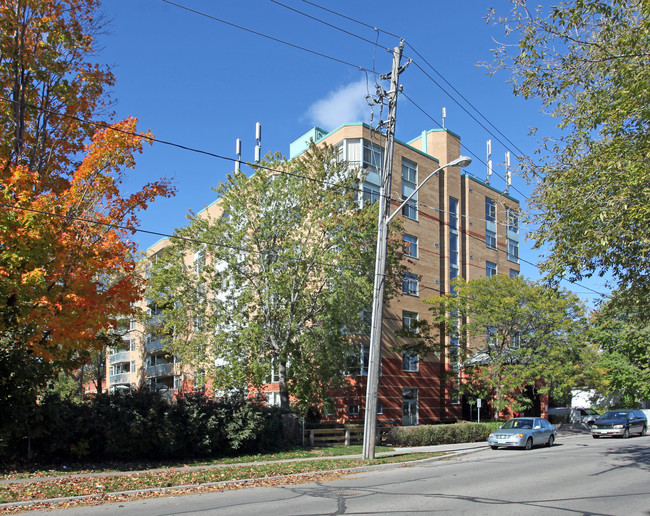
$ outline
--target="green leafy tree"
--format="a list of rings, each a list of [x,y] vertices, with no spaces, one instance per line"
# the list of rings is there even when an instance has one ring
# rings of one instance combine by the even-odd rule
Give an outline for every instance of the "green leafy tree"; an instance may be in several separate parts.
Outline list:
[[[454,293],[424,300],[431,305],[433,327],[424,322],[419,330],[419,345],[443,351],[441,335],[452,336],[451,341],[459,344],[448,350],[451,361],[457,360],[462,371],[460,388],[465,394],[491,400],[492,405],[497,413],[510,405],[521,410],[528,406],[527,388],[537,389],[539,393],[552,392],[556,395],[564,394],[581,382],[582,358],[587,346],[583,336],[585,328],[584,307],[575,295],[568,292],[539,285],[520,277],[496,276],[468,281],[458,277],[453,283]]]
[[[500,19],[494,11],[489,16],[505,25],[508,37],[519,39],[516,45],[503,45],[496,53],[496,68],[509,68],[515,95],[539,100],[548,114],[558,120],[559,137],[544,139],[535,158],[524,161],[524,170],[539,182],[531,205],[537,210],[533,219],[538,228],[533,234],[537,248],[549,250],[544,269],[551,278],[568,277],[574,279],[607,273],[636,300],[642,300],[648,310],[650,267],[650,168],[647,163],[650,152],[650,8],[649,2],[634,0],[576,0],[534,8],[524,0],[513,0],[511,13]]]
[[[593,386],[615,405],[634,407],[644,400],[650,399],[650,325],[646,317],[622,307],[617,302],[617,294],[592,314],[591,322],[592,326],[591,339],[599,351],[597,359],[592,366]]]
[[[327,400],[327,392],[341,384],[350,355],[359,350],[357,334],[364,333],[363,312],[371,304],[378,206],[368,205],[360,210],[357,203],[359,172],[337,161],[334,149],[312,145],[303,155],[287,163],[277,155],[257,168],[254,174],[234,173],[218,186],[220,216],[213,218],[206,212],[190,218],[190,224],[176,232],[177,236],[154,263],[147,296],[163,309],[157,331],[165,339],[169,350],[197,369],[204,369],[218,389],[260,384],[270,380],[272,371],[279,382],[281,407],[288,408],[292,394],[303,405]],[[398,226],[394,228],[389,255],[388,293],[396,288],[401,254]],[[193,254],[196,259],[188,272],[187,261]]]

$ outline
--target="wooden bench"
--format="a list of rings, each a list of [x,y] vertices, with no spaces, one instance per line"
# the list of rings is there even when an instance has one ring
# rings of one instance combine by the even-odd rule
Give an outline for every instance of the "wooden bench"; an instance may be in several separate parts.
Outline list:
[[[363,442],[364,432],[364,427],[354,427],[350,428],[329,428],[305,429],[306,437],[305,441],[312,447],[319,446],[329,446],[342,445],[349,446],[352,444],[359,444]],[[389,432],[392,425],[380,425],[377,432],[376,441],[377,445],[381,444],[383,438]]]

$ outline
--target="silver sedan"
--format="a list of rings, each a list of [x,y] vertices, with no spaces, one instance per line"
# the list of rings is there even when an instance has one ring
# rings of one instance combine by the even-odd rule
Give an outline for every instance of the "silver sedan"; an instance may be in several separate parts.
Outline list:
[[[512,418],[508,421],[497,430],[491,433],[488,438],[488,445],[493,449],[500,447],[521,447],[530,450],[533,446],[540,445],[552,446],[556,438],[556,428],[543,418],[533,417]]]

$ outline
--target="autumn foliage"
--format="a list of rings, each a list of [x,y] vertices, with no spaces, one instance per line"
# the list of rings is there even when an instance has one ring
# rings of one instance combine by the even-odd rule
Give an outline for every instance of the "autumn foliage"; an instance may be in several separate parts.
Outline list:
[[[131,304],[140,296],[141,284],[133,263],[137,245],[129,238],[138,222],[137,214],[158,196],[170,196],[174,190],[165,180],[144,185],[141,190],[127,196],[119,189],[127,171],[135,166],[134,154],[141,151],[143,142],[152,142],[150,133],[138,133],[134,117],[111,123],[106,88],[115,83],[111,71],[92,62],[94,36],[102,26],[95,16],[98,0],[3,0],[0,6],[0,340],[3,346],[23,346],[29,355],[62,364],[82,360],[86,351],[99,345],[94,338],[99,331],[116,327],[118,318],[131,315]]]

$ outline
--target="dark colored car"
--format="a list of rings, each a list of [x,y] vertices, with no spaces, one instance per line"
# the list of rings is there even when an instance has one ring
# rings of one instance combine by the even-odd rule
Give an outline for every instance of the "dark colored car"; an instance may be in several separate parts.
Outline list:
[[[620,410],[615,410],[606,412],[595,421],[591,427],[592,437],[597,438],[604,436],[619,436],[623,438],[628,438],[631,434],[646,435],[647,431],[647,419],[645,415],[641,410],[629,409],[624,409]]]

